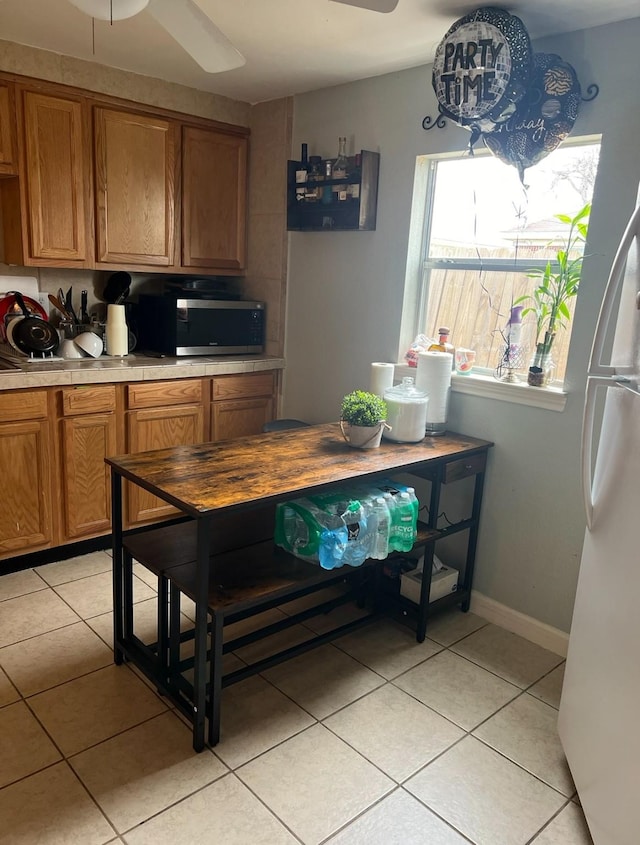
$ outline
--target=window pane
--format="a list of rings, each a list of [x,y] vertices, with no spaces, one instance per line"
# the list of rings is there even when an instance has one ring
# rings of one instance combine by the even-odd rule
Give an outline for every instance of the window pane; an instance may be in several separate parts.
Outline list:
[[[425,221],[428,235],[423,281],[424,297],[423,321],[416,329],[431,338],[437,337],[439,326],[450,326],[450,341],[456,346],[465,346],[476,350],[476,367],[495,371],[503,355],[511,306],[521,297],[532,293],[540,279],[526,276],[535,267],[542,268],[549,261],[556,272],[556,253],[566,245],[570,227],[554,218],[559,214],[572,217],[591,201],[600,148],[599,144],[582,144],[557,149],[535,166],[526,170],[527,188],[522,186],[517,171],[492,156],[477,155],[434,161],[431,172],[432,188],[429,219]],[[552,353],[556,368],[554,377],[558,382],[564,379],[572,323],[570,319],[556,333]],[[535,349],[536,337],[535,314],[524,314],[522,336],[522,376],[524,380]],[[570,258],[581,257],[585,245],[579,241]],[[572,317],[575,305],[575,297],[566,302]]]
[[[452,248],[457,254],[475,259],[492,257],[495,250],[504,251],[510,258],[520,258],[528,244],[536,250],[535,258],[552,258],[556,251],[546,245],[555,237],[566,235],[566,227],[553,218],[557,214],[574,214],[591,201],[600,145],[559,148],[525,173],[527,188],[522,187],[517,171],[492,156],[477,156],[437,162],[436,181],[428,256],[432,258],[448,257]]]
[[[512,302],[530,289],[531,281],[524,273],[510,272],[447,269],[429,271],[429,296],[425,332],[430,337],[437,337],[439,326],[447,326],[451,329],[450,340],[455,346],[476,349],[476,368],[488,368],[493,372],[501,359],[505,345],[504,334]],[[556,365],[554,378],[560,381],[564,379],[571,329],[570,321],[565,329],[558,332],[553,346],[552,357]],[[521,375],[525,376],[535,347],[536,324],[532,313],[524,317],[521,339],[523,355]],[[569,310],[573,317],[574,299],[569,302]]]

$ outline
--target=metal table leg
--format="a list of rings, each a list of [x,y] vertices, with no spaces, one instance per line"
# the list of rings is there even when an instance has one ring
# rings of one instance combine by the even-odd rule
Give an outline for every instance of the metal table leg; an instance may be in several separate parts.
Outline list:
[[[118,666],[124,662],[124,655],[119,646],[124,636],[124,620],[125,616],[124,597],[123,553],[122,544],[123,533],[122,528],[122,478],[112,467],[111,474],[111,494],[113,561],[113,589],[114,661]]]
[[[212,636],[210,659],[210,682],[209,731],[209,745],[214,746],[218,743],[220,736],[220,711],[221,705],[222,683],[223,637],[224,614],[220,611],[213,613]]]
[[[193,749],[198,752],[203,750],[205,743],[206,693],[207,675],[206,668],[208,609],[209,552],[210,542],[210,519],[203,518],[197,520],[197,543],[195,600],[196,608],[195,634],[194,677],[193,726]]]

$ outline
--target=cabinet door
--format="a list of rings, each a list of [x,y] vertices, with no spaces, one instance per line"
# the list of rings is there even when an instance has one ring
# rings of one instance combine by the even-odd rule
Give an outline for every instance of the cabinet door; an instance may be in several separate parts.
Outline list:
[[[88,160],[83,140],[83,102],[79,99],[65,99],[29,91],[23,91],[23,108],[25,157],[24,161],[26,186],[28,241],[28,257],[32,263],[46,263],[73,266],[75,262],[83,262],[88,258],[87,241],[87,223],[85,213],[85,192],[88,180]]]
[[[237,400],[228,400],[211,403],[211,440],[216,441],[262,433],[264,424],[273,418],[273,400],[271,396],[251,399]]]
[[[67,418],[61,421],[61,439],[64,530],[66,539],[73,540],[110,531],[110,472],[103,459],[116,453],[116,419],[114,413],[106,413]]]
[[[128,452],[132,454],[143,451],[181,445],[190,445],[204,442],[203,408],[199,404],[158,408],[151,408],[128,412],[127,417]],[[150,521],[177,513],[176,509],[136,485],[127,485],[127,516],[129,525]]]
[[[50,545],[52,538],[52,505],[50,468],[51,458],[49,423],[43,420],[27,420],[13,423],[0,423],[0,476],[4,493],[0,510],[0,554],[5,556],[32,551]]]
[[[13,105],[13,91],[7,84],[0,84],[0,173],[5,174],[14,174],[17,170],[16,166],[14,137],[15,127],[15,119]]]
[[[243,269],[245,265],[246,238],[247,138],[194,127],[183,127],[182,154],[182,265],[186,267]]]
[[[103,459],[117,453],[117,407],[116,390],[114,385],[73,386],[60,388],[58,407],[62,418],[59,423],[59,434],[60,459],[59,468],[63,540],[74,540],[110,531],[110,473]]]
[[[97,232],[97,261],[105,263],[121,263],[166,266],[174,264],[175,125],[170,121],[150,116],[95,107],[96,220]]]

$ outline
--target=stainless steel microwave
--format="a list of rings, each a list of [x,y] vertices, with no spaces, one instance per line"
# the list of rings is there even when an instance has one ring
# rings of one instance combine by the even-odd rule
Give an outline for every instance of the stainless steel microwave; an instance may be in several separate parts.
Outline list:
[[[180,298],[164,295],[140,294],[138,309],[138,347],[141,352],[148,351],[172,356],[219,355],[251,353],[262,353],[264,349],[265,317],[265,304],[261,302],[196,298]]]

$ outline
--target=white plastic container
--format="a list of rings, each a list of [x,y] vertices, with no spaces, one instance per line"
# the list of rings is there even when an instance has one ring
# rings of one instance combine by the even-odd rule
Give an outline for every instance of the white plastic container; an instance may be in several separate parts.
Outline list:
[[[428,396],[425,392],[416,388],[412,377],[404,377],[400,385],[385,390],[384,398],[387,405],[387,422],[392,428],[383,432],[384,438],[402,442],[418,442],[424,438],[425,434],[428,403]]]
[[[126,356],[128,353],[128,329],[125,317],[125,305],[109,304],[107,310],[107,319],[105,335],[106,343],[106,351],[108,355],[115,356]]]

